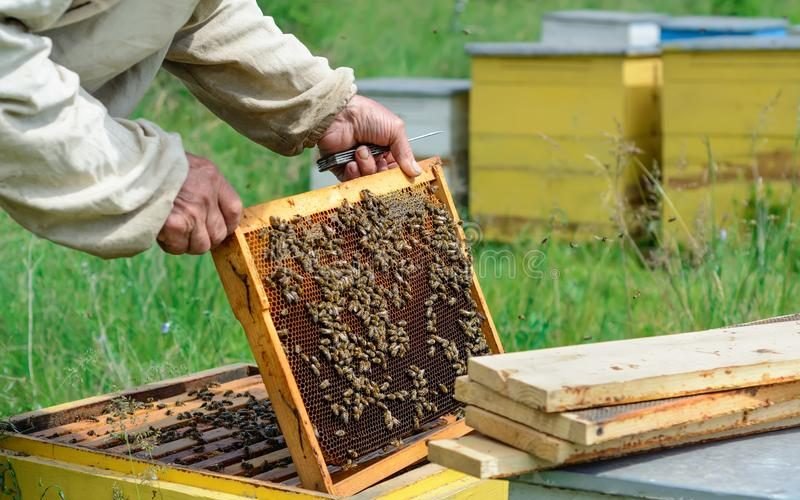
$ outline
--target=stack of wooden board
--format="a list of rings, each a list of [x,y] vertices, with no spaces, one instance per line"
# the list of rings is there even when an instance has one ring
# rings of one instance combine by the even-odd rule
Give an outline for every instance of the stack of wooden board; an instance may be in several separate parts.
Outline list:
[[[431,443],[430,460],[481,477],[501,477],[558,466],[796,426],[800,423],[800,316],[791,316],[749,325],[682,334],[471,358],[467,376],[458,378],[454,396],[466,404],[466,423],[481,434]]]

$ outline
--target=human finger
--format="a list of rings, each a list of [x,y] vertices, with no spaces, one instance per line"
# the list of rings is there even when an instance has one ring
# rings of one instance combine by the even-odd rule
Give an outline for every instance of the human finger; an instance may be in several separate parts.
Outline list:
[[[230,184],[223,178],[218,195],[218,204],[220,212],[226,231],[225,236],[232,233],[239,224],[243,213],[243,205],[238,194]]]
[[[393,127],[389,146],[393,157],[406,175],[414,177],[420,175],[422,171],[415,159],[405,131],[405,127],[402,121],[398,118]]]
[[[378,172],[381,172],[389,169],[389,167],[385,157],[379,157],[376,161],[376,168]]]
[[[192,232],[194,224],[192,220],[180,209],[173,209],[164,224],[157,237],[157,240],[162,249],[168,253],[178,255],[186,253],[189,246],[190,236]]]
[[[209,211],[206,223],[206,229],[210,242],[210,249],[216,248],[229,234],[228,226],[226,220],[220,207],[219,206]]]
[[[369,152],[367,146],[362,145],[357,148],[355,156],[355,160],[360,174],[362,176],[370,175],[375,173],[377,169],[375,159]]]
[[[346,164],[344,168],[343,179],[345,181],[354,179],[359,177],[359,171],[357,163],[355,161],[351,161]]]
[[[189,244],[186,253],[196,255],[200,255],[205,253],[211,249],[211,240],[207,228],[206,223],[201,223],[196,226],[189,237]]]

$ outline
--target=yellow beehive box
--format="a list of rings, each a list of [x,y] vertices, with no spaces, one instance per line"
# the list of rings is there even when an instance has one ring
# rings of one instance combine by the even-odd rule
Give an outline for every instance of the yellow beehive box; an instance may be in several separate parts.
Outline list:
[[[785,38],[718,37],[665,45],[663,56],[663,160],[664,214],[668,238],[697,241],[708,236],[712,221],[719,230],[728,230],[739,225],[748,214],[747,206],[757,192],[771,205],[787,203],[796,169],[795,139],[798,129],[800,94],[800,74],[796,69],[800,63],[800,40]]]
[[[491,238],[513,239],[523,227],[535,225],[560,227],[570,236],[608,233],[618,228],[616,217],[641,203],[641,165],[651,168],[659,156],[660,118],[659,114],[660,60],[657,52],[649,49],[635,52],[630,49],[607,47],[565,47],[532,43],[481,43],[466,46],[472,58],[472,89],[470,101],[470,214],[482,225],[485,235]]]
[[[257,368],[251,365],[231,365],[111,394],[94,397],[12,417],[0,431],[0,500],[33,499],[119,499],[224,500],[338,498],[332,495],[299,487],[297,472],[271,415],[270,402]],[[432,499],[507,498],[507,484],[500,481],[479,480],[436,465],[423,463],[405,470],[357,494],[354,498],[428,498]]]

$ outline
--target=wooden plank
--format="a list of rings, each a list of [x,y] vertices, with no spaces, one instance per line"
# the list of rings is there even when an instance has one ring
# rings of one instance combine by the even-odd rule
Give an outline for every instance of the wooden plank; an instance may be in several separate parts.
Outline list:
[[[653,431],[588,446],[572,443],[540,432],[504,417],[473,406],[468,406],[466,410],[466,419],[468,424],[479,432],[509,445],[527,452],[545,461],[556,465],[589,461],[709,440],[707,436],[722,435],[738,435],[742,431],[746,433],[749,427],[765,424],[778,423],[782,428],[796,426],[800,421],[800,400],[793,400],[750,411],[725,415],[702,421],[689,423],[662,430]]]
[[[441,163],[437,159],[421,160],[419,163],[424,172],[416,178],[409,178],[399,169],[394,169],[381,173],[378,182],[371,176],[362,177],[343,183],[294,196],[271,201],[251,207],[245,209],[238,229],[241,234],[269,225],[269,217],[273,216],[289,220],[297,215],[306,216],[340,206],[345,201],[352,203],[362,201],[361,191],[367,189],[376,195],[381,195],[430,181],[434,179],[433,166]],[[232,243],[232,237],[227,241]]]
[[[522,450],[506,445],[477,433],[473,433],[457,439],[436,440],[430,443],[428,457],[431,462],[447,467],[478,478],[504,478],[546,468],[552,465]]]
[[[662,123],[661,116],[662,66],[661,57],[640,57],[636,58],[626,58],[623,64],[623,79],[625,87],[625,99],[624,130],[627,138],[643,136],[660,136]]]
[[[522,450],[476,432],[457,439],[432,442],[429,447],[429,457],[430,461],[476,477],[485,478],[502,478],[529,473],[556,467],[556,465],[536,457]],[[696,436],[679,443],[663,444],[659,447],[676,447],[739,437],[783,429],[800,425],[800,418],[794,417],[790,419],[759,423],[746,427]],[[570,464],[576,464],[613,457],[612,455],[592,458],[583,457],[574,459]],[[640,453],[648,450],[632,450],[628,453]]]
[[[755,163],[761,174],[769,180],[777,177],[779,173],[792,170],[795,163],[794,152],[794,136],[772,136],[692,134],[664,134],[663,139],[663,160],[665,177],[680,179],[708,172],[709,154],[717,167],[717,181],[723,181],[738,169],[750,170]],[[743,171],[739,177],[747,177],[750,173]]]
[[[11,418],[9,422],[20,432],[28,432],[35,429],[48,428],[95,416],[103,412],[112,400],[120,398],[130,398],[140,401],[145,401],[149,398],[161,399],[197,389],[210,382],[222,383],[255,374],[255,368],[252,364],[237,363],[192,374],[173,378],[129,389],[61,404],[20,414]]]
[[[577,444],[590,445],[630,436],[733,413],[739,413],[794,399],[800,399],[800,382],[763,386],[705,394],[559,413],[546,413],[518,403],[464,377],[456,380],[455,396],[458,400],[503,416],[539,431]]]
[[[435,464],[425,464],[372,487],[353,497],[352,500],[408,500],[412,499],[441,500],[475,500],[486,499],[505,500],[508,496],[508,486],[506,481],[489,481],[481,480]]]
[[[481,133],[473,132],[470,141],[470,165],[472,169],[513,169],[534,171],[567,177],[578,175],[598,175],[601,169],[597,163],[611,165],[615,163],[621,141],[617,138],[600,134],[595,136],[577,137],[571,136],[561,137],[544,134]],[[645,141],[649,136],[627,139],[638,147],[648,146]],[[589,160],[594,157],[597,161]]]
[[[427,435],[425,439],[419,440],[401,448],[387,457],[383,458],[368,466],[359,469],[354,473],[338,480],[334,486],[334,493],[343,496],[353,495],[378,482],[375,477],[385,478],[425,458],[428,452],[428,442],[437,439],[448,439],[462,436],[471,431],[462,419],[442,427]]]
[[[192,438],[181,438],[156,446],[152,450],[145,452],[139,452],[138,456],[145,458],[159,459],[164,457],[168,457],[174,454],[196,446],[200,443]],[[228,428],[214,428],[207,432],[201,433],[201,437],[204,443],[221,442],[231,437],[235,431]],[[125,451],[121,449],[110,448],[109,452]]]
[[[53,499],[79,499],[94,498],[113,499],[211,500],[246,500],[254,498],[242,492],[238,493],[217,491],[203,486],[203,481],[188,485],[150,478],[150,474],[142,477],[85,466],[35,457],[9,456],[0,453],[0,465],[9,464],[13,469],[14,480],[12,484],[5,483],[6,487],[1,498],[36,499],[44,500]],[[275,491],[273,498],[287,498],[298,499],[298,494]]]
[[[795,50],[784,51],[764,50],[710,51],[681,51],[667,50],[662,55],[665,79],[668,85],[674,82],[715,82],[719,85],[743,82],[783,82],[790,84],[800,82],[800,76],[794,69],[800,59],[800,54]]]
[[[73,445],[60,444],[29,436],[12,434],[0,438],[0,455],[16,452],[36,457],[68,463],[72,465],[92,467],[134,476],[139,483],[144,478],[156,476],[158,480],[205,488],[224,493],[242,495],[259,500],[272,500],[278,498],[297,499],[299,494],[312,495],[317,498],[333,498],[326,494],[294,488],[287,484],[267,483],[244,477],[235,477],[205,470],[196,470],[174,465],[164,466],[155,461],[126,456],[111,454],[101,450],[86,449]],[[83,495],[76,494],[67,498],[83,498]]]
[[[241,446],[241,442],[235,438],[225,438],[214,442],[202,445],[202,452],[195,451],[198,447],[187,448],[165,456],[158,461],[171,464],[173,463],[181,465],[188,465],[194,468],[203,468],[197,465],[198,461],[211,454],[222,453],[222,450],[237,446]],[[143,458],[150,458],[146,455],[139,455]]]
[[[599,343],[473,358],[469,360],[469,378],[522,404],[550,412],[636,402],[800,380],[800,325],[795,320],[779,323],[723,328],[705,331]]]

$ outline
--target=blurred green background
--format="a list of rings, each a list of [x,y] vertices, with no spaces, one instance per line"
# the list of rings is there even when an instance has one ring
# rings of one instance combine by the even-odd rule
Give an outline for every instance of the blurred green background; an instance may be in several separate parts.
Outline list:
[[[104,261],[36,239],[0,212],[0,305],[0,415],[6,415],[180,374],[252,358],[244,336],[225,299],[210,257],[168,256],[154,248],[132,259]],[[515,350],[700,329],[799,310],[800,256],[794,245],[796,229],[790,214],[781,212],[753,219],[750,230],[705,243],[702,252],[656,251],[648,262],[623,238],[578,245],[545,241],[546,229],[526,236],[511,245],[481,244],[475,248],[477,268],[494,319],[508,350]],[[328,57],[332,64],[355,67],[357,76],[469,76],[469,61],[462,48],[466,41],[537,40],[541,14],[554,9],[593,8],[658,11],[671,13],[782,16],[800,22],[800,1],[714,0],[609,1],[435,0],[382,1],[260,0],[264,13],[274,16],[284,31],[294,33],[317,54]],[[248,204],[307,190],[310,152],[295,158],[281,158],[241,137],[198,104],[177,80],[162,74],[135,114],[182,134],[187,149],[216,161]],[[497,255],[521,255],[532,250],[541,252],[540,274],[526,274]]]

